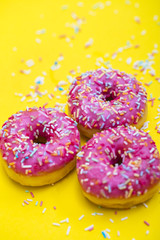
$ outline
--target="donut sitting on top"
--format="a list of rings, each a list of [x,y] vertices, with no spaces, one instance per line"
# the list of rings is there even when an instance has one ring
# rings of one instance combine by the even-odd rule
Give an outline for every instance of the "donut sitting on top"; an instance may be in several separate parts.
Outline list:
[[[76,78],[70,87],[69,98],[68,97],[69,114],[78,124],[78,128],[82,134],[88,137],[92,137],[94,133],[107,129],[110,127],[114,128],[117,126],[122,125],[126,126],[131,125],[141,128],[146,119],[147,115],[147,96],[146,92],[141,83],[136,80],[136,78],[123,72],[116,70],[103,68],[93,71],[89,71]]]

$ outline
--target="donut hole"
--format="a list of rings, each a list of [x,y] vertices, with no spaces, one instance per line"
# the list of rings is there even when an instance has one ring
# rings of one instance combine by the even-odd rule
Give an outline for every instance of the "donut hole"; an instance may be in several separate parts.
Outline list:
[[[112,91],[108,92],[102,92],[102,97],[103,101],[108,102],[106,101],[111,101],[117,98],[116,92],[115,91]]]
[[[47,140],[47,138],[43,136],[38,136],[38,137],[33,139],[34,144],[35,143],[42,144],[46,144]]]
[[[115,158],[111,159],[111,165],[115,167],[116,166],[118,166],[122,164],[123,160],[122,156],[119,154],[117,154]]]
[[[111,95],[110,96],[106,96],[104,100],[107,101],[111,101],[115,99],[116,97]]]

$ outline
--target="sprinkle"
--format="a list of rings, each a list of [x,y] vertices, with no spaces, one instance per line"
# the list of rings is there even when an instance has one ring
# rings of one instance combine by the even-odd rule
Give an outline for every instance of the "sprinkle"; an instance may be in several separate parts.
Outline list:
[[[147,230],[146,233],[147,236],[149,234],[149,230]]]
[[[28,203],[25,199],[24,202],[24,203],[28,205],[29,205],[29,201]]]
[[[150,224],[146,221],[143,222],[148,226],[150,226]]]
[[[34,198],[34,195],[31,191],[30,193],[33,198]]]
[[[121,221],[123,221],[129,218],[127,217],[123,217],[125,218],[121,218]]]
[[[103,231],[101,232],[104,238],[107,238],[107,236],[105,232],[106,231]]]
[[[130,57],[128,58],[127,58],[126,62],[127,64],[131,64],[132,60],[132,58]]]
[[[68,236],[70,232],[71,226],[68,226],[66,234]]]
[[[110,222],[114,223],[114,220],[113,219],[109,219]]]
[[[31,67],[35,64],[33,60],[31,59],[30,59],[26,61],[26,65],[29,67]]]
[[[85,48],[86,48],[90,47],[93,43],[93,39],[91,37],[85,44]]]
[[[27,199],[27,201],[32,202],[34,200],[30,199]]]
[[[36,33],[37,35],[44,34],[46,31],[46,29],[40,29],[42,30],[37,30]]]
[[[67,218],[65,219],[60,221],[60,223],[65,223],[65,222],[69,223],[69,218]]]
[[[84,215],[81,215],[78,220],[80,221],[81,220],[84,218]]]
[[[44,208],[42,212],[44,214],[47,208]]]
[[[92,231],[94,229],[94,225],[93,224],[88,227],[83,230],[87,231]]]
[[[40,202],[40,208],[43,204],[43,201]]]
[[[118,229],[117,234],[117,236],[120,236],[120,231]]]
[[[141,35],[145,35],[146,34],[146,30],[143,30],[141,33]]]
[[[42,84],[40,85],[44,84],[44,77],[42,76],[38,76],[37,78],[36,76],[35,83],[38,84]]]
[[[60,226],[60,224],[58,223],[52,223],[52,225],[56,226]]]
[[[35,206],[39,205],[38,204],[38,201],[36,201]]]

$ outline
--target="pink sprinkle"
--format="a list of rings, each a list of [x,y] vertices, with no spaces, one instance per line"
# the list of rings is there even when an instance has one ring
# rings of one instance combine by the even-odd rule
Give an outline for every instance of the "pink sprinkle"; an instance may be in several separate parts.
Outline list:
[[[24,202],[26,205],[30,205],[29,204],[25,199]]]
[[[148,226],[150,226],[150,224],[146,221],[143,222]]]
[[[33,198],[34,198],[34,195],[31,191],[30,193]]]
[[[41,201],[40,204],[41,207],[43,205],[43,201]]]
[[[55,206],[52,208],[56,210],[56,207]]]

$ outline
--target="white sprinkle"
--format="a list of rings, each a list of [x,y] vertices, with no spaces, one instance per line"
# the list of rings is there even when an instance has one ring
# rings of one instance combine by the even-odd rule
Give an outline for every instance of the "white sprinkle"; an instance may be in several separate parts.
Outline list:
[[[91,37],[85,44],[85,48],[87,48],[93,44],[93,39]]]
[[[36,33],[37,35],[44,34],[46,31],[46,29],[40,29],[42,30],[37,30]]]
[[[99,213],[95,212],[90,215],[96,216],[94,215],[105,215],[103,213]]]
[[[147,230],[146,233],[147,236],[149,234],[149,230]]]
[[[140,18],[137,16],[134,17],[135,22],[140,23]]]
[[[83,214],[82,216],[80,216],[78,220],[80,221],[81,220],[85,217],[84,216]]]
[[[60,224],[58,223],[52,223],[52,225],[56,226],[60,226]]]
[[[42,73],[45,77],[47,74],[44,70]]]
[[[59,87],[60,86],[68,84],[66,83],[68,82],[62,80],[58,82]]]
[[[26,61],[26,65],[29,67],[31,67],[35,64],[33,60],[31,59],[30,59]]]
[[[146,34],[146,30],[143,30],[141,33],[141,35],[145,35]]]
[[[129,218],[127,217],[123,217],[125,218],[121,218],[121,221],[123,221]]]
[[[148,208],[148,205],[145,203],[143,203],[144,207]]]
[[[47,208],[44,208],[42,212],[44,214]]]
[[[41,43],[41,39],[37,38],[35,40],[39,45]]]
[[[106,232],[106,237],[109,239],[111,239],[110,235],[108,235],[110,234]]]
[[[32,202],[34,200],[30,199],[27,199],[27,201]]]
[[[14,78],[15,75],[14,71],[13,73],[12,71],[11,76],[13,76]]]
[[[118,229],[117,234],[117,236],[120,236],[120,231]]]
[[[21,99],[21,102],[23,102],[26,98],[24,95]]]
[[[67,218],[65,219],[60,221],[60,223],[65,223],[65,222],[69,223],[69,218]]]
[[[66,234],[68,236],[70,232],[71,226],[68,226]]]
[[[154,15],[153,18],[154,21],[157,21],[158,19],[158,15]]]
[[[114,223],[113,219],[109,219],[110,222]]]
[[[93,224],[91,225],[83,230],[88,231],[89,231],[93,230],[94,226]]]
[[[126,62],[127,64],[131,64],[132,60],[132,58],[130,57],[128,58],[127,58]]]
[[[87,58],[91,58],[91,54],[87,54],[86,57]]]
[[[62,93],[61,91],[61,95],[65,95],[67,92],[65,89]]]
[[[29,70],[23,70],[23,72],[24,74],[29,75],[31,73],[31,69],[27,69]]]
[[[44,77],[42,76],[38,76],[37,78],[36,76],[35,83],[38,84],[44,84]]]

